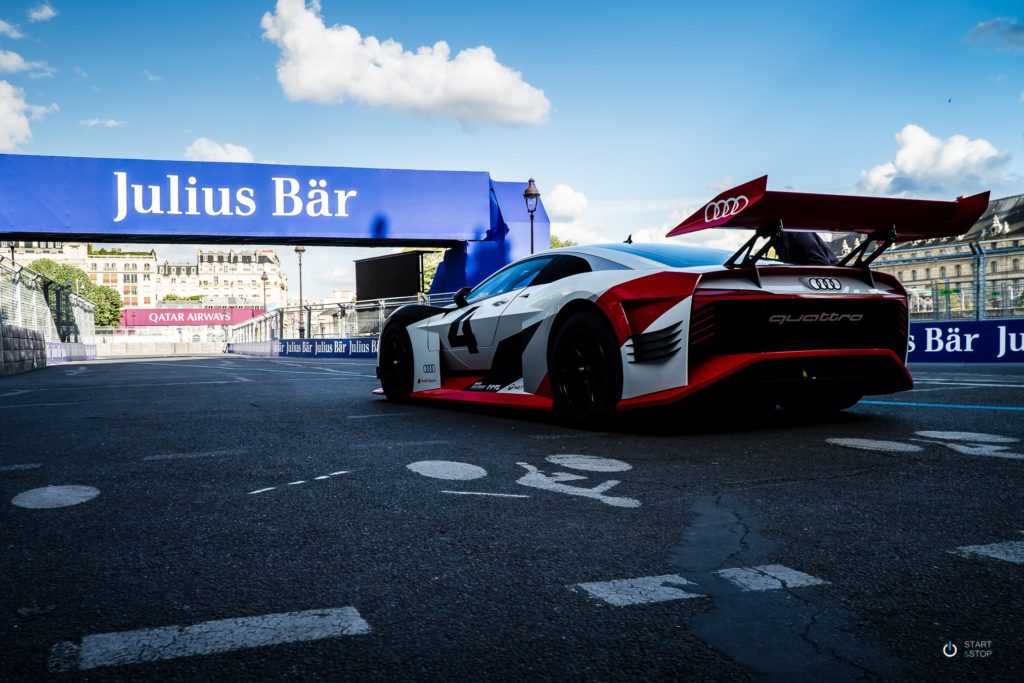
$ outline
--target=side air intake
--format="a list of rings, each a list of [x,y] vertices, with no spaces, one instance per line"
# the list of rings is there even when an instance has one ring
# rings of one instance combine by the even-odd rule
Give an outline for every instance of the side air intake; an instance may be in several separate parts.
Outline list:
[[[627,352],[631,358],[630,363],[650,363],[668,360],[679,351],[681,342],[681,323],[678,322],[666,328],[633,336],[629,342]]]

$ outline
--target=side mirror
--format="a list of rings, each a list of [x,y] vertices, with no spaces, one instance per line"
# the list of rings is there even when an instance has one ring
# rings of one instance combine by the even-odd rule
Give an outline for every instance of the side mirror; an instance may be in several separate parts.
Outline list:
[[[467,300],[466,298],[471,291],[471,288],[467,287],[463,287],[456,291],[453,297],[454,301],[459,308],[467,306]]]

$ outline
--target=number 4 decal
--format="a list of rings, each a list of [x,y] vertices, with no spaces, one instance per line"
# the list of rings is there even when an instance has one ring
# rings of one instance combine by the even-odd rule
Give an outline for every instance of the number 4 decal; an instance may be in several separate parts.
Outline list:
[[[450,348],[467,347],[469,352],[474,354],[479,352],[476,338],[472,330],[470,321],[469,319],[478,307],[472,307],[454,320],[451,324],[448,331],[448,340]],[[461,333],[459,328],[461,322]]]

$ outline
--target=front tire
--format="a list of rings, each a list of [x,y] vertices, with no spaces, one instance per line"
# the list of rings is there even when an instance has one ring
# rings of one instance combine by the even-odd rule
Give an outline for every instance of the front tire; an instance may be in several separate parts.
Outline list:
[[[593,425],[613,414],[622,394],[622,363],[616,336],[605,319],[595,312],[581,311],[570,316],[556,334],[550,353],[549,368],[555,411],[568,421],[583,425]]]
[[[410,339],[408,333],[404,327],[391,325],[385,331],[381,339],[379,353],[379,362],[381,386],[388,399],[394,402],[403,402],[408,400],[413,388],[413,354]]]

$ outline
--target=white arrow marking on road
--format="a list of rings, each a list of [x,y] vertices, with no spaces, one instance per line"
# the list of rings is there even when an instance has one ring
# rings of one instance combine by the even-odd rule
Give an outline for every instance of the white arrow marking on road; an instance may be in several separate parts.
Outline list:
[[[831,438],[826,441],[831,444],[855,449],[897,453],[905,453],[922,452],[922,448],[912,444],[907,444],[899,442],[856,438]]]
[[[615,606],[625,606],[706,597],[700,594],[687,592],[676,586],[685,586],[696,585],[679,575],[662,575],[600,582],[579,583],[569,588],[581,588],[597,598]]]
[[[1024,541],[1011,541],[1007,542],[982,545],[963,546],[948,552],[970,558],[978,556],[988,557],[1018,564],[1024,564]]]
[[[744,591],[761,591],[821,585],[827,585],[829,582],[778,564],[749,567],[743,567],[720,570],[713,573],[736,585]]]
[[[472,480],[487,476],[487,471],[483,468],[472,464],[450,461],[432,460],[434,461],[420,461],[409,464],[407,468],[416,473],[427,477],[448,480]]]
[[[1019,442],[1017,438],[982,433],[966,432],[944,431],[918,431],[916,434],[927,439],[933,439],[959,441],[964,441],[976,443],[987,443],[1006,444]]]
[[[632,466],[624,461],[596,456],[565,454],[558,454],[545,457],[548,462],[563,467],[593,472],[617,472],[631,470]]]
[[[298,642],[304,642],[370,633],[370,627],[353,606],[211,621],[184,627],[176,626],[100,634],[87,636],[78,644],[71,642],[60,643],[51,649],[49,664],[51,672],[63,672],[133,664],[219,653]]]

